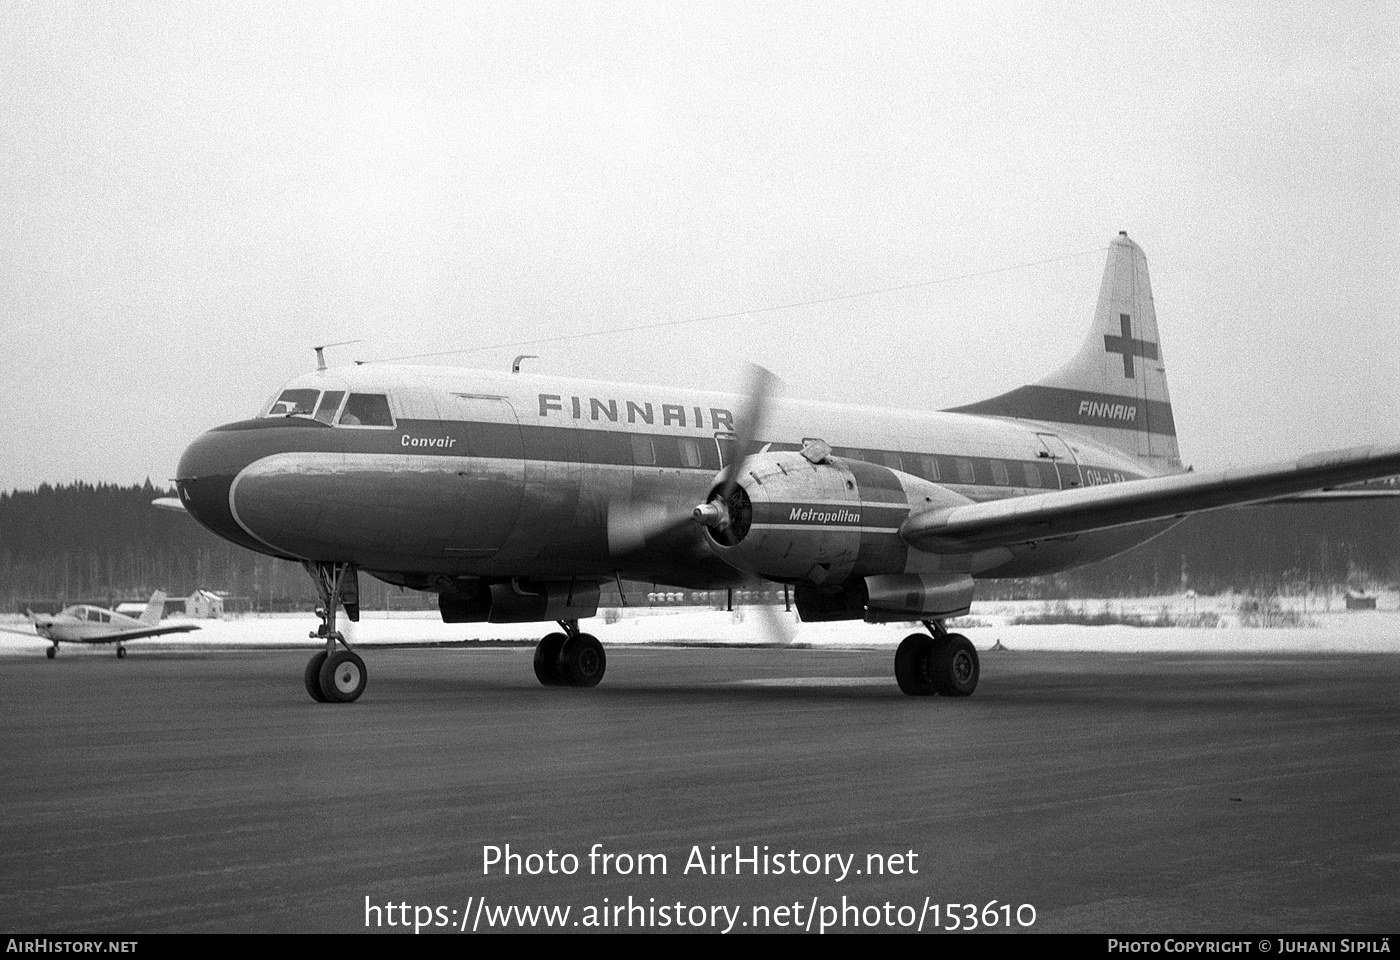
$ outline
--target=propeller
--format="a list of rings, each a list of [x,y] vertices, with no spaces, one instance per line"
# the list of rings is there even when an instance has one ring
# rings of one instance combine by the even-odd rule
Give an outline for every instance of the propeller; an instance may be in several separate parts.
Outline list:
[[[789,614],[778,611],[775,605],[761,601],[757,606],[761,628],[770,646],[786,647],[791,644],[797,633],[797,625]]]
[[[745,405],[739,420],[739,427],[732,457],[721,473],[718,484],[720,498],[725,501],[732,495],[742,463],[753,452],[752,448],[758,436],[762,433],[771,404],[772,395],[782,382],[767,369],[752,363],[746,363]]]
[[[739,430],[729,459],[718,477],[716,494],[709,502],[682,511],[664,504],[616,499],[609,504],[607,515],[607,536],[610,555],[618,557],[640,550],[649,543],[675,534],[697,521],[721,530],[728,526],[730,513],[727,505],[736,490],[738,474],[743,462],[753,451],[757,437],[761,435],[773,393],[782,381],[764,368],[749,362],[746,366],[744,404],[738,422]]]
[[[709,501],[696,507],[693,514],[695,520],[717,530],[725,530],[731,522],[731,502],[738,485],[738,476],[744,462],[753,452],[757,439],[763,433],[773,394],[781,385],[781,380],[765,368],[752,363],[746,363],[745,401],[732,453],[718,479],[715,493]]]

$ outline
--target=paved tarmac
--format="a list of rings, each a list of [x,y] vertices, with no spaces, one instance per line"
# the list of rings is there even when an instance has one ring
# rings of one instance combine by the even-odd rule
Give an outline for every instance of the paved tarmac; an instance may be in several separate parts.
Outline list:
[[[1077,932],[1379,932],[1400,929],[1400,658],[1389,655],[1132,655],[984,652],[981,688],[970,700],[904,698],[892,681],[892,652],[611,648],[607,679],[595,690],[543,688],[534,681],[529,649],[372,650],[368,692],[354,705],[314,705],[301,688],[305,652],[73,654],[0,658],[0,925],[5,933],[337,931],[396,930],[417,921],[485,930],[510,905],[569,907],[564,927],[788,929],[898,929],[919,919],[925,932],[967,925],[968,913],[1024,930]],[[486,865],[491,847],[522,858]]]

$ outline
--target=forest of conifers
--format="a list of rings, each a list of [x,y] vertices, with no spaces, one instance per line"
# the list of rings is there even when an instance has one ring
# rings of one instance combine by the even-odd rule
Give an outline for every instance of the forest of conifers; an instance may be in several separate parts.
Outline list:
[[[186,516],[152,508],[151,499],[174,494],[147,481],[144,486],[73,484],[0,494],[0,612],[21,612],[26,601],[141,600],[158,588],[177,598],[202,587],[248,598],[259,611],[307,605],[314,599],[311,581],[298,565],[252,553],[219,539]],[[1051,578],[983,584],[977,594],[984,598],[1116,597],[1173,594],[1189,588],[1206,595],[1225,591],[1278,593],[1383,588],[1400,583],[1400,503],[1392,500],[1244,508],[1196,515],[1150,543],[1117,558]],[[368,577],[362,579],[362,599],[367,609],[415,601]]]

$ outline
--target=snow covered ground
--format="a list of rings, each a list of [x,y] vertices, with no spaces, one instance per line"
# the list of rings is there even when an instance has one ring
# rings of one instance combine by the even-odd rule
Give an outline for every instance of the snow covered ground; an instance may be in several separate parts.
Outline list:
[[[1216,628],[1053,625],[1012,625],[1015,616],[1056,610],[1060,603],[1037,601],[975,603],[970,620],[956,626],[982,650],[999,643],[1010,650],[1212,652],[1400,652],[1400,596],[1382,594],[1376,611],[1347,611],[1338,597],[1326,608],[1320,599],[1283,598],[1282,608],[1297,610],[1309,627],[1280,629],[1239,627],[1238,597],[1185,597],[1069,601],[1064,605],[1072,613],[1098,614],[1102,612],[1153,618],[1165,611],[1176,618],[1210,612],[1219,613],[1222,625]],[[891,649],[917,626],[909,624],[875,625],[853,622],[804,624],[779,609],[764,613],[754,607],[741,607],[733,613],[693,608],[651,607],[603,611],[584,627],[608,645],[645,644],[743,644],[788,642],[802,647]],[[340,622],[351,645],[424,645],[488,640],[533,642],[550,629],[548,624],[443,624],[435,612],[366,612],[359,623]],[[131,651],[163,649],[315,648],[321,644],[307,636],[317,626],[313,614],[250,615],[198,622],[199,632],[128,642]],[[0,631],[0,655],[42,655],[46,640]],[[0,629],[26,631],[31,629],[23,616],[0,616]],[[60,655],[111,654],[111,646],[83,649],[64,643]]]

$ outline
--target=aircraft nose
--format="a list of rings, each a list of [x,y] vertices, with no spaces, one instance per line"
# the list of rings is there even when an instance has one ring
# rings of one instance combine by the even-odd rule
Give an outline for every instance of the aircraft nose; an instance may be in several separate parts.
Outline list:
[[[180,499],[189,514],[204,526],[219,536],[259,552],[267,552],[267,546],[250,537],[238,522],[231,507],[230,490],[235,479],[242,470],[265,454],[256,429],[246,429],[243,424],[233,424],[208,431],[192,442],[183,453],[177,469],[176,484]]]

